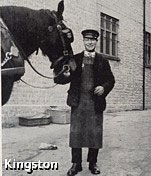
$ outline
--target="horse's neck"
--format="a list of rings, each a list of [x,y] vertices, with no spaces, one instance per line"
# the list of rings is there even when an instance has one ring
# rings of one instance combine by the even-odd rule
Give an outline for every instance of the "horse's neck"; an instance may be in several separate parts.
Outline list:
[[[38,17],[38,11],[22,7],[16,7],[8,6],[10,7],[6,7],[1,13],[2,17],[4,20],[6,24],[16,41],[17,45],[19,45],[25,53],[27,57],[28,56],[34,52],[37,48],[38,47],[36,29],[37,29],[36,16]],[[9,15],[8,13],[9,11]]]

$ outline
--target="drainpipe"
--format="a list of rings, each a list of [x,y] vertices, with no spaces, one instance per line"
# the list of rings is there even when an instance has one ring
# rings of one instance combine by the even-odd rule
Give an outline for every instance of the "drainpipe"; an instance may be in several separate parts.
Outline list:
[[[143,0],[143,110],[145,110],[145,45],[146,41],[145,37],[146,39],[145,34],[146,28],[145,30],[146,23],[145,25],[146,21],[145,23],[146,18],[145,20],[146,10],[146,0]]]

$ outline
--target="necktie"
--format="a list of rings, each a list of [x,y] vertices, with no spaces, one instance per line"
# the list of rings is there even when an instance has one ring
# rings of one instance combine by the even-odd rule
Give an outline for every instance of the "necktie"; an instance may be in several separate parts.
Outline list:
[[[89,52],[85,51],[84,54],[85,57],[94,58],[95,56],[95,52]]]

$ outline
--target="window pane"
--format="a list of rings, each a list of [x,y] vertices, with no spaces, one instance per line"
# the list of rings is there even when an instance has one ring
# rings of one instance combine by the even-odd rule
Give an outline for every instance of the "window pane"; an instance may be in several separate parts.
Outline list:
[[[117,32],[117,21],[114,19],[112,19],[112,31]]]
[[[149,54],[149,48],[150,47],[146,46],[146,58],[148,64]]]
[[[151,64],[151,47],[149,47],[148,50],[148,64]]]
[[[146,63],[147,65],[151,65],[151,38],[150,33],[146,32],[145,35],[145,40],[146,38],[145,45],[145,57]]]
[[[149,64],[150,64],[150,48],[151,47],[147,46],[145,48],[145,55],[146,63]]]
[[[146,35],[146,44],[149,44],[149,36],[147,32]]]
[[[104,28],[105,24],[104,26],[105,23],[105,20],[103,16],[101,18],[101,28]]]
[[[101,30],[100,43],[101,51],[103,54],[104,42],[104,30]]]
[[[116,56],[116,35],[114,34],[112,34],[112,55]]]
[[[148,39],[147,34],[145,31],[145,44],[147,44],[147,39],[148,41],[147,37]]]
[[[106,29],[110,30],[110,23],[111,25],[110,17],[108,16],[106,16]]]
[[[147,31],[145,37],[146,35],[146,43],[147,45],[151,44],[150,37],[150,33],[147,33]]]
[[[106,54],[110,54],[110,32],[106,32]]]
[[[148,44],[151,45],[151,35],[149,33],[148,38]]]

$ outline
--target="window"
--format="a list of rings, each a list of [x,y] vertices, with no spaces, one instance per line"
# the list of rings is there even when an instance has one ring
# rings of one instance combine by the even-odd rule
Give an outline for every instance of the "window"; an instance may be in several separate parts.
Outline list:
[[[118,24],[119,20],[116,19],[103,13],[101,13],[101,27],[100,31],[101,35],[100,40],[100,52],[103,54],[115,57],[117,57],[118,53],[117,54],[118,42]]]
[[[151,34],[147,32],[145,32],[145,58],[146,66],[151,66]]]

